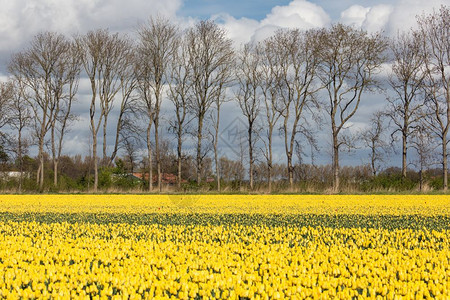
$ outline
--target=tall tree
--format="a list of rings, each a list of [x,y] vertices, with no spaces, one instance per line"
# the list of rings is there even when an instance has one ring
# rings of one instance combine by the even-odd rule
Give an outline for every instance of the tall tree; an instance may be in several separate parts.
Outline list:
[[[161,158],[159,146],[160,142],[159,130],[160,124],[160,114],[163,96],[163,89],[166,84],[170,65],[178,48],[178,42],[179,36],[178,29],[170,20],[162,18],[150,18],[148,24],[140,26],[138,33],[140,37],[140,41],[138,46],[138,50],[142,59],[139,63],[145,65],[145,78],[141,77],[140,80],[147,80],[147,88],[151,89],[146,92],[151,94],[154,99],[151,119],[154,123],[155,143],[156,163],[158,178],[158,188],[160,192],[162,188],[161,183]]]
[[[9,125],[13,132],[14,140],[14,150],[18,167],[20,173],[18,191],[22,191],[24,167],[24,157],[27,153],[28,150],[29,140],[26,135],[25,131],[29,126],[31,122],[31,111],[29,106],[24,99],[23,94],[23,89],[18,81],[11,81],[10,84],[12,91],[9,114],[10,118]]]
[[[197,122],[196,139],[197,137],[196,162],[197,184],[201,182],[203,163],[205,152],[202,146],[204,123],[207,113],[215,101],[223,95],[226,84],[229,80],[230,72],[229,66],[233,58],[232,41],[226,37],[226,32],[212,21],[201,21],[187,31],[189,63],[192,68],[192,73],[190,79],[192,83],[193,95],[189,100],[189,106],[191,111]]]
[[[304,32],[297,29],[277,31],[268,41],[274,50],[281,71],[279,85],[278,87],[281,101],[280,112],[283,120],[282,129],[284,140],[287,163],[287,170],[291,191],[294,187],[294,169],[293,158],[296,142],[296,138],[300,132],[306,134],[308,130],[303,112],[315,106],[315,94],[318,89],[315,85],[316,74],[319,58],[318,54],[319,44],[316,42],[317,30]]]
[[[92,94],[90,105],[90,128],[92,136],[92,152],[94,163],[94,185],[93,190],[97,193],[98,185],[98,164],[97,143],[98,133],[101,127],[103,127],[103,157],[104,161],[108,160],[106,152],[107,144],[107,131],[108,117],[113,107],[114,100],[117,94],[122,88],[121,83],[122,75],[130,61],[129,57],[132,50],[133,49],[128,39],[120,37],[118,33],[112,34],[107,30],[100,30],[88,32],[85,36],[81,36],[76,39],[78,51],[82,54],[82,64],[90,82]],[[100,108],[100,112],[96,111]]]
[[[55,99],[55,111],[50,130],[51,138],[51,148],[54,176],[54,187],[58,185],[58,165],[61,157],[63,146],[63,142],[65,134],[68,130],[68,127],[75,117],[72,111],[72,107],[78,88],[79,77],[81,65],[80,56],[72,42],[68,42],[66,51],[56,63],[54,75],[56,84],[52,85],[52,89]]]
[[[276,54],[269,40],[265,40],[263,43],[258,45],[262,56],[261,69],[261,85],[264,104],[264,110],[265,114],[264,119],[262,122],[267,129],[265,133],[267,139],[263,139],[264,145],[263,153],[267,162],[267,181],[269,194],[272,190],[273,164],[273,133],[281,116],[281,106],[278,87],[281,80],[282,69],[280,63],[278,63]]]
[[[24,51],[14,55],[9,66],[9,70],[24,89],[22,94],[33,111],[34,128],[38,142],[38,155],[40,164],[38,169],[37,180],[40,190],[43,190],[44,180],[44,146],[47,134],[50,129],[54,127],[58,118],[58,110],[62,102],[67,96],[67,85],[70,85],[70,81],[65,80],[66,72],[60,70],[66,70],[68,64],[71,60],[70,54],[71,43],[61,34],[50,32],[46,32],[38,34],[34,37],[29,48]]]
[[[238,84],[238,88],[236,96],[239,106],[247,122],[247,138],[249,158],[249,178],[250,190],[253,190],[254,186],[254,169],[255,157],[254,152],[257,140],[257,119],[259,115],[262,99],[261,76],[261,53],[260,48],[250,43],[243,46],[237,58],[236,69],[236,77]]]
[[[323,29],[321,34],[317,35],[318,41],[321,45],[319,70],[318,74],[326,91],[328,102],[325,109],[330,118],[332,138],[332,150],[333,188],[335,192],[339,191],[339,156],[340,148],[347,142],[344,134],[345,126],[358,110],[364,92],[369,91],[377,85],[374,76],[384,61],[384,52],[388,44],[379,32],[371,35],[364,31],[340,24],[336,24],[327,29]]]
[[[442,156],[443,188],[446,192],[448,188],[448,154],[447,148],[449,140],[450,116],[450,16],[450,7],[446,6],[442,6],[439,11],[436,11],[429,15],[423,16],[418,19],[421,36],[422,34],[424,49],[426,73],[427,73],[425,86],[426,94],[426,103],[428,110],[428,126],[440,140],[442,150],[441,152]]]
[[[152,95],[149,80],[147,80],[151,75],[149,68],[145,64],[141,64],[140,61],[144,59],[143,55],[138,52],[136,61],[135,65],[135,69],[137,80],[137,85],[136,87],[140,102],[139,107],[140,107],[146,123],[146,135],[147,157],[147,162],[143,164],[148,168],[149,178],[148,187],[148,191],[151,192],[153,191],[153,149],[151,137],[154,116],[155,114],[155,101]]]
[[[178,188],[181,188],[182,176],[183,142],[185,134],[187,130],[186,127],[190,121],[188,118],[188,100],[192,91],[191,90],[191,81],[189,80],[192,71],[189,62],[187,54],[188,52],[186,40],[182,39],[178,49],[175,54],[171,65],[170,66],[170,79],[168,80],[169,86],[168,97],[174,106],[175,110],[175,117],[170,122],[170,129],[176,134],[177,140],[177,184]]]
[[[409,137],[414,129],[414,124],[418,122],[421,117],[420,111],[423,104],[422,98],[423,85],[425,76],[424,63],[424,57],[422,49],[422,42],[420,36],[414,32],[398,34],[397,38],[391,41],[390,48],[393,58],[392,67],[392,71],[389,77],[389,83],[395,95],[387,98],[389,104],[387,114],[391,119],[395,129],[392,135],[400,132],[402,141],[402,178],[406,178],[407,170],[407,154]]]

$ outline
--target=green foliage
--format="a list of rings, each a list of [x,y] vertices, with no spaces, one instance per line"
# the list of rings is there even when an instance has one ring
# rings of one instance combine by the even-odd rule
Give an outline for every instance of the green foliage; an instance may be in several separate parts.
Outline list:
[[[112,178],[113,170],[110,168],[105,167],[99,169],[98,181],[98,185],[100,189],[106,189],[111,187],[112,185]]]
[[[402,178],[401,174],[380,174],[366,182],[361,185],[362,191],[366,192],[370,192],[375,190],[398,191],[410,191],[416,188],[418,182],[409,178]]]
[[[435,190],[442,190],[443,188],[443,177],[441,176],[436,176],[429,180],[429,182],[428,182],[431,188],[433,188]],[[450,184],[450,177],[448,180],[448,184]]]
[[[122,175],[117,175],[113,177],[113,185],[118,188],[124,190],[128,190],[136,188],[142,185],[142,184],[141,180],[131,175],[127,174],[120,174]]]
[[[125,165],[122,159],[121,160],[120,158],[115,161],[116,167],[111,171],[115,174],[117,174],[121,175],[126,173],[125,170]]]
[[[106,224],[115,223],[121,223],[137,225],[147,225],[156,224],[160,225],[213,226],[240,224],[244,226],[261,225],[272,227],[272,226],[307,227],[354,228],[370,228],[394,230],[399,229],[407,229],[420,230],[424,228],[431,230],[450,230],[450,216],[436,216],[404,215],[400,216],[388,215],[351,215],[343,214],[338,215],[328,214],[324,215],[310,214],[226,214],[196,213],[188,214],[166,213],[147,213],[143,214],[129,213],[54,213],[50,212],[40,213],[32,213],[28,212],[22,213],[0,212],[0,222],[12,222],[35,221],[45,223],[65,222],[73,224],[78,223]]]

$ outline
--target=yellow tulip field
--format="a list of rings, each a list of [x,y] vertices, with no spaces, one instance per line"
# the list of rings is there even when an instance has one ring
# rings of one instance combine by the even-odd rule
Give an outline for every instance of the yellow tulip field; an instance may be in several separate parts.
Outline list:
[[[450,197],[433,195],[401,196],[380,196],[212,195],[23,195],[0,195],[0,298],[33,298],[138,299],[144,298],[201,299],[213,298],[224,299],[361,299],[421,299],[425,298],[450,299]]]

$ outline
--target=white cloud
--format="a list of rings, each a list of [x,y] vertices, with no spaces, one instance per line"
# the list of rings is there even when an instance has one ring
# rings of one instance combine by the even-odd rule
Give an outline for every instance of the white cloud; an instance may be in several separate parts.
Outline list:
[[[344,24],[367,30],[369,32],[373,32],[385,29],[389,21],[389,18],[394,8],[390,5],[384,5],[382,4],[371,7],[365,7],[358,5],[354,5],[345,10],[341,13],[341,17],[340,21]]]
[[[275,25],[269,25],[269,24],[258,28],[253,35],[251,39],[251,41],[258,42],[258,41],[262,41],[267,38],[274,34],[276,30],[280,29],[280,27]]]
[[[395,35],[397,31],[408,30],[409,28],[416,27],[416,16],[431,13],[433,9],[437,10],[442,5],[448,5],[448,0],[429,0],[425,1],[419,0],[399,0],[395,5],[392,13],[389,19],[388,28],[390,35]]]
[[[322,27],[327,26],[330,22],[330,18],[323,8],[310,2],[303,0],[294,0],[286,6],[276,6],[272,9],[271,13],[267,15],[265,19],[261,21],[261,26],[269,25],[273,25],[281,27],[295,27],[303,29],[308,29],[316,27]]]
[[[229,37],[233,39],[237,45],[248,42],[252,40],[257,41],[263,40],[273,34],[278,28],[293,28],[308,29],[328,26],[330,23],[330,18],[323,8],[305,0],[294,0],[285,6],[275,6],[265,18],[259,22],[255,20],[244,18],[237,19],[227,14],[217,15],[212,19],[219,20],[223,27],[228,31]]]
[[[438,9],[441,5],[445,5],[447,1],[441,0],[430,0],[426,1],[418,0],[399,0],[389,5],[381,4],[368,7],[364,7],[360,5],[351,5],[347,10],[342,11],[340,21],[345,24],[365,29],[370,32],[381,30],[385,30],[386,34],[391,36],[396,35],[398,31],[409,30],[407,29],[413,28],[417,25],[416,18],[419,15],[432,13],[433,9]]]
[[[128,0],[125,6],[123,0],[17,0],[11,1],[1,0],[0,21],[0,53],[22,46],[30,37],[43,30],[57,31],[68,34],[85,31],[101,27],[108,28],[115,31],[132,31],[138,20],[145,20],[151,15],[156,13],[170,17],[175,17],[177,11],[181,6],[183,0],[170,0],[166,1],[150,0]]]
[[[259,26],[259,22],[253,19],[243,18],[237,19],[227,14],[223,14],[219,15],[216,15],[211,18],[218,22],[227,31],[229,39],[232,39],[236,46],[247,43],[251,38],[255,31]]]
[[[373,32],[383,30],[385,30],[388,23],[391,15],[393,11],[393,7],[390,5],[378,5],[370,8],[362,25],[362,28],[369,32]]]
[[[350,26],[361,27],[363,23],[366,19],[367,15],[370,10],[370,7],[364,7],[360,5],[353,5],[347,9],[342,12],[341,13],[341,21],[342,23]]]

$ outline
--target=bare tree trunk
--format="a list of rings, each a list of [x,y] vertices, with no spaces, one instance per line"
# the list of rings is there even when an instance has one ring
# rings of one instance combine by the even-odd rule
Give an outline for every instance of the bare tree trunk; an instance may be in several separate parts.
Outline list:
[[[202,152],[201,154],[202,146],[202,140],[203,120],[203,116],[199,116],[198,122],[197,141],[197,155],[196,159],[197,163],[197,184],[199,185],[201,182],[202,161]]]
[[[181,188],[182,174],[182,128],[180,125],[177,129],[177,186],[179,190]]]
[[[151,139],[150,135],[151,131],[151,122],[150,122],[147,128],[147,147],[148,153],[149,171],[149,184],[148,191],[151,192],[153,191],[153,163],[152,158]]]
[[[56,116],[55,116],[51,126],[51,139],[52,155],[53,169],[54,173],[53,184],[55,188],[57,187],[58,183],[57,161],[56,155],[55,138],[55,128]]]
[[[40,171],[40,173],[38,177],[39,183],[39,189],[42,193],[43,190],[44,182],[44,141],[43,139],[40,139],[39,144],[39,156],[40,166],[38,172]]]
[[[180,153],[181,151],[181,145],[179,142],[178,147],[178,159],[177,166],[178,168],[177,185],[179,189],[181,188],[182,174],[182,161]]]
[[[402,178],[403,180],[406,179],[407,173],[407,136],[404,131],[402,135]]]
[[[159,143],[159,134],[158,130],[159,126],[159,111],[155,116],[154,125],[155,123],[155,150],[156,154],[157,172],[157,179],[158,191],[161,192],[162,190],[162,184],[161,163],[161,159]]]
[[[22,130],[21,128],[18,132],[18,154],[19,168],[20,174],[19,181],[18,192],[20,193],[22,192],[23,178],[23,166],[22,143]]]
[[[252,137],[253,129],[253,124],[250,124],[248,131],[248,135],[249,151],[249,176],[250,190],[253,190],[254,188],[254,179],[253,172],[254,174],[253,167],[254,167],[253,164],[254,160],[253,155],[253,141]]]
[[[93,136],[93,145],[92,145],[94,165],[94,183],[93,192],[96,193],[97,193],[98,189],[98,167],[97,148],[97,137],[95,133]]]
[[[448,157],[447,150],[447,139],[445,135],[443,138],[442,145],[444,146],[442,147],[443,159],[443,190],[446,191],[448,190],[448,160],[447,155]]]
[[[216,170],[217,187],[217,191],[220,192],[221,190],[220,179],[220,170],[218,152],[218,140],[219,130],[220,110],[220,100],[217,100],[218,105],[217,109],[217,113],[215,127],[214,149],[215,168]]]
[[[273,165],[272,164],[273,160],[272,145],[272,134],[273,128],[271,125],[269,129],[268,144],[268,163],[267,161],[268,167],[268,192],[271,193],[272,191],[272,169]]]
[[[53,163],[54,167],[54,186],[57,187],[58,183],[58,159],[54,159]]]
[[[288,135],[287,127],[285,127],[285,132],[286,138],[285,142],[286,148],[287,164],[289,181],[290,187],[290,191],[293,192],[294,190],[294,181],[293,177],[294,173],[294,169],[292,161],[292,157],[294,148],[295,136],[297,128],[298,118],[295,118],[294,121],[293,130],[291,134],[289,145],[289,149],[288,147],[287,140],[287,133]],[[284,126],[287,126],[286,122]]]
[[[53,169],[54,173],[53,184],[55,188],[57,187],[58,183],[57,161],[56,153],[55,140],[55,128],[56,118],[55,116],[53,122],[52,120],[51,131],[51,139],[52,157]]]
[[[103,154],[102,165],[106,163],[108,161],[107,158],[107,125],[108,117],[106,113],[104,115],[103,132],[103,143],[102,148]]]
[[[372,173],[373,177],[375,177],[377,172],[376,167],[376,149],[374,145],[371,148],[371,163]]]
[[[419,191],[422,192],[423,190],[423,169],[421,168],[419,172]]]
[[[450,90],[448,87],[446,90],[446,125],[444,128],[442,136],[442,142],[443,146],[442,150],[443,156],[443,190],[446,192],[448,189],[448,163],[447,142],[447,136],[449,131],[450,125]]]
[[[292,165],[292,154],[289,154],[288,159],[288,173],[289,179],[290,189],[291,193],[294,189],[293,173],[294,169]]]
[[[36,174],[36,184],[39,185],[40,181],[40,176],[41,172],[40,170],[41,166],[40,161],[40,156],[39,159],[39,163],[38,168]]]
[[[217,191],[220,192],[221,190],[221,186],[220,179],[221,181],[220,173],[219,160],[217,151],[216,150],[214,155],[215,159],[215,165],[217,181]],[[215,147],[217,147],[216,145]]]
[[[333,164],[332,162],[333,170],[333,192],[337,193],[338,192],[339,192],[340,185],[339,166],[339,150],[338,137],[337,133],[333,133]]]

